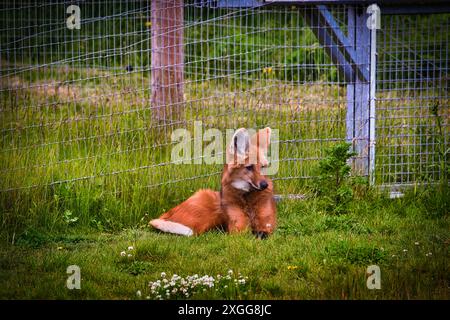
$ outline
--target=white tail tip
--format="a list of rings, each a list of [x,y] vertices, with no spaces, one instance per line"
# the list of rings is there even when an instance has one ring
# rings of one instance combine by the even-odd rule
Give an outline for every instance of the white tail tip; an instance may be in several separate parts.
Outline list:
[[[182,235],[185,236],[192,236],[193,234],[193,230],[186,226],[182,224],[166,220],[160,219],[155,219],[150,221],[150,223],[153,227],[162,231],[165,232]]]

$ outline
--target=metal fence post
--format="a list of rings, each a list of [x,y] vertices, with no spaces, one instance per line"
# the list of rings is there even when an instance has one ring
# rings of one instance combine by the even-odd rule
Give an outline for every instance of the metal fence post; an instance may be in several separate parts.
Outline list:
[[[351,142],[354,151],[358,154],[353,162],[352,167],[354,173],[363,176],[369,176],[370,172],[369,168],[370,158],[369,146],[370,128],[370,83],[354,73],[353,81],[347,84],[347,141]],[[359,67],[369,72],[370,60],[370,31],[367,26],[368,15],[362,7],[351,6],[348,10],[348,39],[351,45],[356,52],[356,62]]]
[[[380,27],[379,23],[381,21],[379,9],[377,5],[373,5],[368,8],[367,12],[370,12],[372,9],[372,21],[370,31],[370,37],[371,41],[370,48],[370,110],[369,115],[370,119],[369,126],[369,181],[371,185],[375,185],[375,160],[376,152],[375,154],[376,146],[376,123],[375,125],[376,117],[376,74],[377,52],[377,31]]]

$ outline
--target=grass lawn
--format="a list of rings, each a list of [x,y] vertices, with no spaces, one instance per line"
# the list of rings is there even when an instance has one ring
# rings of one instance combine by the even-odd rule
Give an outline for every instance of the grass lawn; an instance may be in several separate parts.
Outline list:
[[[448,199],[441,197],[435,189],[410,191],[403,199],[389,199],[381,194],[369,196],[353,201],[347,214],[333,215],[323,212],[319,199],[313,198],[305,201],[283,200],[278,203],[279,226],[274,235],[267,240],[258,240],[249,234],[230,235],[217,231],[190,238],[158,233],[144,226],[148,219],[144,219],[134,227],[108,233],[84,228],[69,220],[65,229],[52,233],[35,230],[23,233],[13,244],[3,245],[0,250],[0,299],[159,299],[148,284],[160,279],[163,271],[170,280],[174,274],[184,277],[209,275],[215,278],[215,287],[199,286],[189,291],[189,299],[211,298],[216,299],[450,299],[450,292]],[[366,268],[373,264],[379,265],[381,272],[381,290],[369,290],[366,285]],[[66,288],[68,265],[79,265],[81,272],[81,290],[70,290]],[[187,298],[179,294],[165,295],[165,289],[161,298],[174,299]],[[219,282],[218,274],[223,277]]]

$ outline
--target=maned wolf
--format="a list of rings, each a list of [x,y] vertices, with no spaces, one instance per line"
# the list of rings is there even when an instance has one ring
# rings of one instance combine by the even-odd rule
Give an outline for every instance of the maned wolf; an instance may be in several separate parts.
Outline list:
[[[267,127],[260,130],[250,138],[248,131],[244,128],[238,129],[234,134],[230,146],[228,146],[226,154],[227,162],[224,166],[221,182],[221,188],[219,192],[207,189],[198,191],[192,196],[174,208],[165,213],[158,218],[150,221],[150,225],[157,229],[166,232],[188,236],[201,234],[216,227],[224,227],[230,233],[240,232],[249,229],[259,238],[265,238],[274,231],[276,224],[276,207],[273,195],[273,182],[261,173],[261,169],[269,165],[266,156],[270,142],[271,129]]]

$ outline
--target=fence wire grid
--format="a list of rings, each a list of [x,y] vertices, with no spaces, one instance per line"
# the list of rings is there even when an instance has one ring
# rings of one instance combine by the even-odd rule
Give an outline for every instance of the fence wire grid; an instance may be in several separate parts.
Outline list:
[[[1,143],[0,192],[5,199],[18,199],[22,193],[33,194],[77,196],[85,189],[99,188],[104,192],[131,199],[135,193],[146,192],[156,200],[166,196],[178,200],[203,187],[218,188],[221,165],[176,165],[170,158],[172,146],[171,134],[177,127],[193,130],[195,121],[201,121],[203,129],[260,128],[267,126],[279,129],[279,170],[275,178],[277,194],[301,194],[316,173],[317,162],[324,156],[324,150],[339,141],[348,140],[348,85],[357,84],[346,79],[341,67],[327,55],[326,45],[320,44],[315,31],[330,28],[310,18],[316,9],[310,6],[263,6],[255,8],[222,8],[207,6],[208,2],[167,0],[165,10],[157,11],[155,1],[105,1],[10,1],[0,3],[0,117]],[[382,14],[381,29],[377,31],[376,114],[376,184],[398,186],[439,180],[442,175],[442,160],[449,145],[449,14],[399,16]],[[330,6],[333,16],[346,35],[356,32],[348,25],[349,5]],[[76,4],[81,8],[80,29],[68,29],[66,8]],[[164,52],[172,52],[173,64],[163,68],[151,61],[156,45]],[[163,40],[154,34],[157,27],[168,35]],[[164,87],[164,94],[154,93],[157,85]],[[156,77],[164,77],[159,84],[155,84]],[[159,26],[152,25],[152,21],[159,21]],[[167,58],[161,55],[159,63]]]

